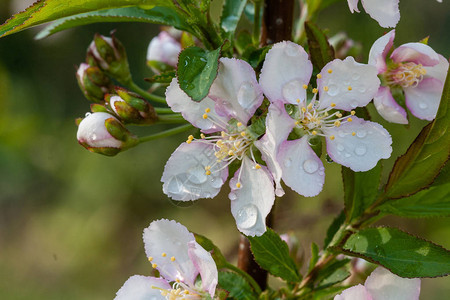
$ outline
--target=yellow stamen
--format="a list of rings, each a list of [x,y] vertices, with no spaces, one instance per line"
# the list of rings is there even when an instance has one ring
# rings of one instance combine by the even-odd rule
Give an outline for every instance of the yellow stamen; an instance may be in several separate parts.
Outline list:
[[[173,256],[169,259],[173,262],[175,261],[175,257]]]
[[[166,253],[162,253],[161,255],[162,257],[166,257],[168,255]]]
[[[153,263],[152,266],[152,268],[157,268],[157,264],[155,263]]]
[[[334,108],[336,105],[335,103],[331,103],[330,106]]]
[[[317,135],[317,131],[313,130],[315,131],[312,131],[312,135]]]
[[[242,124],[243,123],[239,122],[237,124],[238,127],[242,126]]]
[[[207,175],[211,175],[211,171],[209,170],[208,170],[204,173]]]
[[[318,91],[318,89],[316,88],[315,89],[314,87],[313,92],[315,95]]]
[[[336,120],[334,123],[335,126],[338,127],[342,124],[341,123],[339,120]]]
[[[347,118],[348,123],[349,122],[352,122],[353,121],[351,117]]]
[[[352,117],[353,116],[357,113],[353,110],[351,112]]]
[[[153,257],[148,257],[149,262],[151,262],[153,259]]]
[[[336,115],[339,119],[340,117],[341,119],[342,115],[341,113],[337,113]]]
[[[330,135],[330,140],[334,140],[335,138],[335,136],[333,134],[331,137]]]
[[[206,108],[205,111],[207,113],[208,113],[212,110],[210,108]]]
[[[308,109],[312,109],[313,104],[311,102],[307,107]]]
[[[239,181],[237,184],[236,182],[236,187],[239,188],[241,188],[241,184]]]
[[[301,109],[303,113],[306,112],[307,109],[304,107],[301,108]]]
[[[241,132],[241,136],[244,137],[246,136],[246,132],[242,131],[244,132]]]
[[[300,99],[296,99],[296,102],[299,103],[300,103]]]
[[[256,164],[255,167],[255,169],[261,169],[261,166],[258,164]]]
[[[303,85],[303,89],[307,89],[308,87],[308,85],[304,84]]]
[[[356,134],[356,132],[352,132],[352,136],[355,136]]]
[[[205,139],[206,136],[202,133],[202,134],[199,135],[202,137],[200,138]]]
[[[348,91],[351,91],[352,89],[352,87],[350,86],[348,86]]]
[[[328,86],[324,86],[323,90],[324,88],[324,91],[328,91],[329,89],[329,87]]]
[[[205,113],[206,114],[203,114],[202,118],[205,119],[209,118],[207,117],[209,116]]]
[[[330,75],[333,71],[331,69],[328,69],[327,71]]]
[[[322,75],[321,74],[317,74],[317,78],[320,79],[322,78]]]

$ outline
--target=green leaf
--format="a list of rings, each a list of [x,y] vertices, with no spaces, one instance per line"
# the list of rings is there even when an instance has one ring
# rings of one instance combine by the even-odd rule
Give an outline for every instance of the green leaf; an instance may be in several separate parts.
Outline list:
[[[213,242],[204,236],[194,233],[197,243],[201,245],[206,251],[210,252],[215,262],[218,269],[224,268],[227,264],[227,262],[225,258],[217,246],[215,246]]]
[[[247,0],[229,0],[224,2],[221,18],[221,22],[220,23],[223,30],[230,36],[233,34],[241,17],[245,7],[247,3]]]
[[[336,259],[331,261],[331,262],[324,266],[322,266],[322,268],[319,274],[317,275],[316,280],[322,288],[325,288],[331,285],[331,281],[336,280],[342,276],[343,276],[343,272],[339,272],[335,275],[336,271],[346,266],[351,260],[349,259],[344,259],[338,260]],[[326,282],[326,284],[323,283]]]
[[[331,286],[341,282],[348,278],[351,274],[351,273],[346,270],[342,268],[341,268],[334,270],[331,274],[320,282],[318,287],[316,288],[319,289],[324,289]]]
[[[230,293],[227,297],[240,300],[253,300],[258,298],[254,293],[253,290],[247,281],[241,276],[235,273],[229,272],[219,272],[218,282],[220,287],[221,287]]]
[[[15,15],[0,26],[0,37],[6,36],[34,26],[66,17],[82,13],[104,9],[108,9],[132,6],[134,5],[149,9],[155,6],[167,6],[172,7],[173,5],[172,1],[162,0],[110,0],[106,1],[102,0],[39,0],[24,11]]]
[[[450,272],[450,252],[442,247],[394,228],[379,227],[365,229],[351,235],[342,247],[336,248],[346,255],[360,257],[364,259],[383,266],[388,269],[393,273],[403,277],[413,278],[426,277],[436,277],[448,275]]]
[[[285,280],[291,282],[300,282],[300,277],[295,263],[289,255],[288,245],[281,239],[279,235],[269,228],[261,237],[248,237],[251,244],[251,249],[254,255],[256,262],[264,269],[273,275],[280,277]]]
[[[334,236],[337,232],[345,220],[345,213],[343,210],[333,221],[331,225],[329,227],[327,231],[326,237],[324,241],[324,249],[326,249],[328,247],[332,240]]]
[[[174,70],[169,70],[171,71],[167,71],[160,74],[157,74],[149,78],[145,78],[146,81],[154,83],[170,83],[176,76],[176,71]]]
[[[380,210],[385,213],[406,217],[427,217],[450,216],[450,183],[441,185],[433,186],[425,190],[420,191],[412,196],[396,200],[389,201],[380,207]]]
[[[218,69],[218,62],[221,50],[220,48],[210,51],[197,47],[189,47],[182,51],[179,56],[177,74],[179,84],[182,90],[195,101],[200,101],[206,97],[213,82],[217,75]]]
[[[137,7],[126,7],[124,8],[108,9],[79,14],[57,20],[42,30],[36,37],[36,39],[41,39],[61,31],[78,26],[101,22],[142,22],[159,24],[171,26],[184,31],[190,31],[191,27],[187,23],[175,10],[167,7],[157,7],[147,10]]]
[[[336,286],[332,287],[325,289],[318,290],[314,292],[313,297],[312,299],[315,300],[332,299],[332,296],[340,293],[344,290],[350,287],[351,286]]]
[[[311,256],[308,268],[308,272],[309,272],[313,269],[319,258],[319,248],[317,244],[313,242],[311,245]]]
[[[354,219],[358,217],[375,201],[377,197],[381,174],[381,164],[379,161],[378,164],[372,169],[366,172],[355,172],[346,167],[342,167],[342,176],[344,187],[344,195],[345,211],[347,218],[347,222],[349,223]]]
[[[450,182],[450,164],[448,160],[447,162],[443,168],[441,170],[439,174],[436,178],[432,184],[432,186],[436,186],[448,183]]]
[[[305,22],[305,30],[308,42],[309,50],[312,62],[315,67],[320,71],[328,62],[332,61],[335,57],[334,49],[328,42],[327,38],[323,32],[314,23],[310,22]]]
[[[416,139],[411,145],[405,154],[398,158],[391,172],[386,188],[386,194],[388,198],[399,198],[411,195],[427,187],[431,184],[447,161],[450,154],[450,132],[447,130],[450,125],[450,77],[448,74],[447,77],[436,119],[428,125],[424,127]]]

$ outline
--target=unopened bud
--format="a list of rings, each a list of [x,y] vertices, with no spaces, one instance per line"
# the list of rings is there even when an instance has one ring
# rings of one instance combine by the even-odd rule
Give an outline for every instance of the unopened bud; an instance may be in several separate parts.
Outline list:
[[[125,90],[121,88],[116,88],[117,95],[107,95],[106,100],[109,104],[111,109],[117,114],[124,123],[133,124],[149,124],[153,123],[157,120],[157,116],[153,107],[146,101],[135,94]]]
[[[125,49],[119,40],[113,35],[111,37],[107,37],[97,34],[96,34],[88,49],[88,63],[96,65],[108,74],[117,80],[122,83],[126,83],[130,82],[131,78],[127,57]]]
[[[331,44],[335,51],[335,57],[340,59],[344,59],[348,56],[352,56],[357,57],[361,55],[362,48],[361,44],[356,42],[348,37],[346,33],[340,32],[335,35],[329,39],[329,43]]]
[[[153,38],[150,43],[148,48],[147,55],[147,64],[155,73],[159,73],[168,69],[167,65],[171,67],[176,67],[178,60],[178,56],[181,50],[181,44],[175,39],[166,32],[162,30],[159,35]]]
[[[96,112],[87,115],[79,124],[77,135],[78,142],[87,149],[92,152],[110,156],[115,155],[120,152],[136,145],[138,141],[136,137],[127,130],[113,115],[103,112]]]
[[[79,67],[76,74],[77,80],[79,84],[80,88],[87,99],[94,102],[101,103],[104,101],[104,95],[108,93],[112,85],[110,79],[99,68],[95,66],[91,66],[83,62]]]

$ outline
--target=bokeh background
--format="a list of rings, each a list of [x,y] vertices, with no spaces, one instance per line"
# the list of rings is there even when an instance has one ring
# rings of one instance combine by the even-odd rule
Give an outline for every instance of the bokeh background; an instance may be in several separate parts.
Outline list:
[[[228,185],[217,198],[182,205],[171,201],[162,193],[160,178],[165,163],[171,153],[185,138],[186,134],[147,143],[111,158],[92,154],[77,144],[75,120],[89,110],[89,104],[78,88],[75,77],[75,67],[85,59],[85,51],[95,32],[106,34],[117,28],[117,36],[127,48],[131,67],[136,81],[145,86],[144,78],[152,74],[144,63],[148,42],[158,33],[158,27],[153,25],[120,23],[116,24],[96,24],[70,30],[40,41],[32,39],[38,30],[29,30],[0,40],[0,299],[112,299],[125,280],[133,274],[149,275],[152,271],[143,251],[142,230],[153,220],[161,218],[175,219],[187,226],[190,230],[210,237],[231,260],[235,260],[239,235],[229,210]],[[293,231],[300,241],[303,254],[308,258],[311,241],[322,245],[326,229],[332,220],[344,207],[339,165],[326,163],[326,184],[323,192],[316,198],[306,199],[290,192],[277,201],[275,227],[279,233]],[[396,45],[419,40],[430,35],[429,45],[446,57],[450,57],[450,2],[440,3],[429,0],[403,0],[400,4],[402,18],[397,28]],[[386,31],[365,13],[351,15],[344,0],[321,12],[318,25],[329,30],[329,37],[343,30],[353,39],[362,43],[361,61],[365,63],[371,44]],[[450,225],[447,219],[407,219],[389,216],[378,223],[395,226],[450,248]],[[385,162],[385,170],[390,169],[396,156],[402,154],[426,122],[412,119],[409,126],[383,124],[393,135],[395,152],[392,159]],[[445,278],[423,280],[421,299],[441,299],[450,293],[450,280]],[[2,0],[0,6],[0,22],[4,21],[12,14],[26,7],[28,0]],[[147,134],[164,128],[155,126],[154,128],[130,128],[136,132]],[[374,120],[379,120],[373,112]]]

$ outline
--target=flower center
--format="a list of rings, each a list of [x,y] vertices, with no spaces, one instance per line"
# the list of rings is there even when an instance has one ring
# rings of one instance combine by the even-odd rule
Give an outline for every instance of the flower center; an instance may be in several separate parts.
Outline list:
[[[343,124],[353,121],[351,116],[355,116],[355,111],[351,111],[350,116],[343,116],[340,111],[331,112],[337,104],[333,103],[328,107],[320,109],[319,107],[319,103],[316,99],[316,93],[314,96],[310,103],[306,105],[304,101],[297,100],[298,104],[298,112],[295,117],[296,122],[295,123],[297,126],[305,131],[310,135],[327,136],[324,132],[324,129],[336,127],[339,127]],[[333,140],[335,136],[329,136]]]
[[[397,67],[390,70],[387,77],[387,83],[391,85],[398,85],[404,88],[409,87],[414,87],[418,85],[422,80],[424,76],[427,73],[424,67],[420,64],[416,64],[412,62],[408,62],[406,63],[399,63]]]

